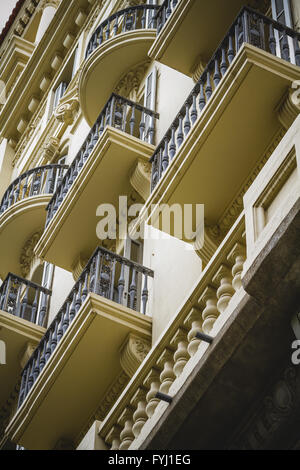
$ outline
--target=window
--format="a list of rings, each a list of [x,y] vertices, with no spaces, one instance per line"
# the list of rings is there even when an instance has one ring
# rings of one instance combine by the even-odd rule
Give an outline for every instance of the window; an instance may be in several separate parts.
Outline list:
[[[272,17],[277,21],[293,29],[293,24],[291,11],[290,0],[272,0]],[[282,56],[282,49],[283,35],[276,31],[275,32],[276,45],[277,53],[278,58]],[[288,37],[289,45],[291,53],[291,62],[295,64],[295,59],[294,46],[292,38]]]

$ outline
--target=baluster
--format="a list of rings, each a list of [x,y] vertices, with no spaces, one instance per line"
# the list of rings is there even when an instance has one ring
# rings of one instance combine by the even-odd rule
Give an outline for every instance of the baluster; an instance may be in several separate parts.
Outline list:
[[[220,82],[221,78],[219,66],[219,61],[217,56],[216,55],[215,62],[215,73],[214,71],[213,81],[216,88]]]
[[[226,52],[224,45],[222,48],[222,53],[221,51],[222,56],[220,68],[222,76],[224,76],[227,70]]]
[[[57,345],[60,342],[64,334],[64,328],[63,330],[64,320],[64,311],[61,311],[60,316],[59,326],[57,334]]]
[[[119,280],[118,285],[118,302],[119,304],[123,304],[123,299],[125,284],[125,274],[124,276],[125,266],[123,262],[122,261],[121,267],[121,271]]]
[[[110,431],[107,435],[105,439],[105,442],[110,446],[110,450],[113,451],[119,450],[120,444],[120,436],[121,428],[117,425],[115,426],[113,426]]]
[[[12,203],[13,205],[14,195],[14,186],[12,186],[8,202],[9,202],[8,205],[8,207],[11,207]]]
[[[146,273],[144,276],[144,286],[142,292],[142,312],[145,316],[146,313],[148,300],[149,296],[148,285],[148,276]]]
[[[51,329],[49,332],[49,334],[46,348],[45,355],[45,363],[47,363],[51,355],[51,349],[52,335],[53,333]]]
[[[58,326],[58,321],[56,318],[54,325],[54,330],[52,335],[51,344],[51,354],[53,353],[56,348],[57,344],[57,340]]]
[[[46,355],[47,341],[46,337],[45,337],[42,344],[43,344],[41,356],[40,360],[39,369],[40,374],[45,365],[46,361]]]
[[[35,291],[35,297],[32,306],[31,321],[32,323],[36,323],[37,317],[37,310],[38,304],[39,292],[37,288]]]
[[[21,178],[19,178],[15,194],[14,201],[14,205],[17,202],[20,194],[21,184]]]
[[[200,82],[200,89],[199,102],[199,106],[201,112],[204,108],[206,104],[206,102],[204,90],[204,84],[202,80]]]
[[[235,292],[232,286],[232,279],[231,274],[226,265],[221,265],[219,269],[213,279],[213,283],[219,287],[217,291],[217,296],[218,300],[217,307],[221,315],[225,311],[231,299]]]
[[[84,303],[88,295],[88,281],[89,275],[87,270],[85,274],[85,279],[83,288],[82,293],[82,304]]]
[[[295,55],[295,61],[297,66],[300,66],[300,51],[299,42],[297,37],[296,35],[293,39]]]
[[[100,29],[98,41],[98,45],[100,46],[102,44],[103,40],[103,26],[101,26]]]
[[[276,56],[276,41],[274,33],[273,25],[271,24],[270,23],[269,32],[269,44],[270,52],[274,55]]]
[[[290,52],[288,39],[286,31],[284,29],[283,33],[282,48],[282,58],[287,61],[290,61]]]
[[[30,361],[27,365],[26,370],[26,376],[24,388],[24,393],[22,402],[24,401],[28,393],[28,385],[30,373],[31,367],[31,363]]]
[[[198,338],[196,338],[197,333],[202,331],[202,320],[201,311],[197,308],[193,307],[190,312],[186,318],[184,322],[184,326],[190,330],[187,337],[188,341],[188,345],[187,350],[190,356],[193,357],[196,353],[198,349],[201,342]]]
[[[166,349],[164,351],[159,358],[157,362],[158,366],[163,369],[160,375],[160,380],[161,384],[159,390],[160,392],[164,394],[168,394],[170,388],[174,381],[176,377],[173,371],[174,365],[173,354],[170,350]]]
[[[209,100],[212,94],[212,90],[210,74],[209,69],[207,72],[207,76],[206,87],[205,92],[207,101]]]
[[[193,126],[196,121],[198,116],[197,107],[197,92],[195,91],[194,90],[192,98],[193,100],[192,104],[191,119],[192,124]]]
[[[96,256],[95,272],[94,279],[93,292],[96,294],[100,293],[99,292],[99,277],[101,269],[101,265],[102,257],[101,251],[99,250]]]
[[[27,390],[27,394],[28,394],[32,387],[34,382],[34,377],[33,373],[35,364],[34,357],[33,357],[30,363],[30,373],[28,379]]]
[[[229,36],[228,54],[228,60],[229,64],[231,64],[234,58],[235,54],[233,44],[233,38],[231,34]]]
[[[141,120],[139,128],[140,134],[140,138],[141,140],[145,140],[145,135],[144,137],[145,129],[145,114],[146,113],[142,112]]]
[[[177,378],[181,375],[183,371],[185,366],[190,359],[187,348],[188,346],[187,335],[187,331],[182,328],[179,328],[176,333],[172,339],[170,345],[176,350],[173,357],[174,361],[174,365],[173,370],[174,373]]]
[[[82,285],[82,281],[79,281],[78,285],[78,289],[76,299],[75,308],[77,314],[80,308],[82,303],[81,294]]]
[[[103,133],[104,129],[104,115],[102,112],[100,127],[99,131],[99,135],[100,137]]]
[[[76,293],[74,290],[73,297],[73,298],[70,310],[70,322],[71,324],[76,314],[76,306],[75,308],[76,302]]]
[[[190,108],[188,101],[185,105],[186,112],[185,113],[184,131],[185,137],[188,134],[191,128],[190,115],[189,116]]]
[[[130,134],[132,135],[134,134],[135,120],[136,120],[135,115],[135,107],[133,104],[132,108],[132,112],[130,122]]]
[[[105,38],[107,40],[108,40],[110,36],[110,21],[108,18],[106,31]]]
[[[162,161],[162,167],[163,173],[168,168],[169,164],[168,143],[169,145],[168,137],[166,136],[164,140],[164,151]]]
[[[40,373],[40,369],[41,351],[40,346],[38,346],[37,353],[37,357],[35,365],[33,372],[34,382],[35,383]]]
[[[147,12],[146,8],[143,8],[141,22],[141,28],[144,29],[146,28],[146,19],[147,15],[146,11]]]
[[[46,317],[48,303],[47,300],[48,298],[46,293],[42,293],[42,299],[40,312],[39,319],[39,324],[40,326],[44,326],[45,321]]]
[[[133,424],[133,411],[130,407],[126,407],[120,417],[118,421],[118,424],[124,428],[120,434],[120,445],[119,449],[122,450],[128,450],[135,437],[132,430]]]
[[[27,372],[27,368],[25,368],[22,373],[22,377],[21,382],[20,391],[19,395],[17,408],[19,409],[23,401],[24,397],[25,387]]]
[[[166,18],[167,20],[170,16],[172,12],[171,5],[171,0],[168,0],[167,4],[166,13]]]
[[[146,413],[149,419],[150,418],[152,417],[160,401],[156,396],[160,388],[159,371],[155,369],[151,369],[151,370],[146,377],[143,384],[148,388],[150,389],[146,396],[146,403],[147,401],[146,409]]]
[[[134,395],[131,400],[130,403],[136,410],[133,415],[133,424],[132,431],[136,439],[138,437],[148,418],[146,411],[146,391],[141,387],[139,387]]]
[[[113,29],[113,35],[115,36],[117,35],[118,27],[118,20],[119,16],[117,15],[116,15],[115,21]]]
[[[154,142],[155,126],[155,120],[154,115],[150,115],[150,124],[148,132],[149,138],[149,142],[152,146]]]
[[[133,267],[132,274],[132,279],[131,284],[129,289],[130,307],[131,309],[135,309],[135,302],[137,290],[136,270],[135,267],[134,269]]]
[[[92,148],[93,149],[96,145],[98,141],[99,137],[99,122],[97,119],[95,126],[95,130],[94,132],[91,140]]]
[[[178,148],[182,145],[184,137],[183,130],[183,118],[181,114],[179,116],[179,125],[177,135],[177,144]]]
[[[63,322],[63,333],[64,335],[69,326],[70,322],[70,306],[71,304],[69,300],[68,300],[66,304],[66,309]]]
[[[209,286],[204,291],[202,295],[199,300],[199,301],[204,307],[202,314],[203,323],[202,325],[202,329],[205,334],[209,335],[219,315],[219,312],[217,306],[217,294],[215,289]]]
[[[228,260],[229,261],[233,263],[232,273],[233,279],[232,284],[235,291],[238,292],[242,287],[242,280],[241,282],[243,267],[245,262],[246,256],[246,250],[244,246],[237,242],[229,254],[227,258]]]
[[[27,307],[28,306],[28,302],[29,286],[27,286],[25,292],[25,294],[22,300],[21,305],[21,312],[20,317],[23,319],[25,319]]]

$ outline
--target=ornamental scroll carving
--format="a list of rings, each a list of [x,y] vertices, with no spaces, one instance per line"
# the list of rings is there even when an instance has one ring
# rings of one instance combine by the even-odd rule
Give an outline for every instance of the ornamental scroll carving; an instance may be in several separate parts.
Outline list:
[[[34,258],[35,258],[34,249],[43,232],[39,230],[39,232],[34,233],[31,237],[25,244],[22,249],[19,262],[20,262],[21,272],[23,277],[26,278],[31,268]]]
[[[149,352],[151,348],[150,342],[133,334],[129,334],[127,339],[121,350],[120,360],[121,366],[125,373],[130,377],[132,377]]]

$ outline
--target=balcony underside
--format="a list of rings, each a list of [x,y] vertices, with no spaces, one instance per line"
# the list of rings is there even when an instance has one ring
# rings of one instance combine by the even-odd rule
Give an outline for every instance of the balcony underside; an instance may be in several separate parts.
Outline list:
[[[230,2],[222,0],[201,1],[197,0],[182,0],[177,6],[160,33],[149,52],[150,57],[187,75],[192,75],[195,68],[202,61],[203,63],[207,62],[214,52],[225,35],[242,6],[248,3],[243,0],[230,0]]]
[[[79,89],[80,106],[83,114],[89,125],[93,125],[102,109],[120,80],[127,72],[131,70],[137,65],[147,60],[148,56],[148,51],[155,39],[156,35],[156,30],[139,30],[125,33],[124,33],[106,41],[94,51],[86,61],[80,76]]]
[[[268,149],[274,138],[282,128],[278,116],[277,108],[294,80],[300,78],[300,68],[245,43],[196,123],[180,149],[146,203],[145,211],[148,222],[157,227],[161,227],[161,216],[156,209],[151,213],[151,204],[204,204],[207,223],[214,225],[231,205],[247,182]],[[171,225],[170,235],[174,235],[174,229]]]
[[[20,376],[21,370],[21,366],[20,361],[27,347],[28,343],[30,343],[35,347],[39,342],[45,331],[45,329],[32,323],[14,316],[9,313],[0,310],[0,320],[1,340],[5,342],[6,346],[6,365],[0,365],[0,408],[3,406],[16,385]]]
[[[17,442],[30,450],[44,450],[53,449],[60,438],[76,441],[97,408],[112,382],[117,378],[121,371],[120,360],[120,349],[129,333],[134,333],[149,341],[151,337],[151,319],[124,307],[94,294],[90,294],[36,382],[33,388],[6,430],[6,434],[13,442]]]
[[[34,196],[20,201],[13,205],[0,216],[0,275],[3,280],[9,271],[18,275],[22,275],[20,263],[20,256],[25,243],[34,233],[42,230],[46,219],[46,208],[51,198],[51,195]]]
[[[130,184],[130,178],[138,158],[148,162],[153,153],[154,147],[136,138],[108,126],[90,155],[88,160],[70,189],[60,207],[46,229],[36,247],[36,252],[38,256],[71,272],[80,254],[87,260],[100,242],[96,233],[96,227],[100,219],[96,214],[97,207],[101,204],[112,204],[116,209],[118,216],[119,195],[129,195],[133,189]]]

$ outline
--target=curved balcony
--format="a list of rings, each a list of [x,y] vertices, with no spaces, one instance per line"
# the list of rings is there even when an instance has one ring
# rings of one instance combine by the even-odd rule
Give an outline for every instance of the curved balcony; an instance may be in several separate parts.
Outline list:
[[[74,442],[106,395],[108,389],[120,375],[124,366],[121,358],[123,348],[131,334],[150,345],[151,337],[151,319],[146,315],[149,292],[148,288],[150,280],[154,275],[152,270],[117,255],[102,248],[98,248],[92,257],[35,351],[23,370],[19,398],[18,410],[10,425],[9,434],[13,441],[21,443],[28,449],[54,449],[59,435]]]
[[[159,213],[151,213],[151,208],[159,201],[165,204],[205,204],[205,214],[209,224],[215,225],[226,210],[239,195],[243,186],[260,162],[269,147],[286,125],[283,113],[287,104],[292,110],[290,119],[294,119],[298,112],[285,98],[294,81],[300,79],[300,34],[271,19],[249,8],[245,7],[234,22],[176,117],[152,157],[152,195],[147,202],[149,218],[159,226]],[[276,38],[283,38],[279,43]]]
[[[87,48],[86,55],[86,60],[80,77],[79,88],[80,105],[83,113],[90,126],[94,123],[101,109],[124,74],[147,59],[148,55],[148,51],[155,39],[156,35],[156,27],[155,14],[158,8],[157,6],[147,5],[140,5],[133,7],[124,9],[112,15],[98,27],[92,36]]]
[[[1,340],[6,344],[6,362],[5,366],[1,365],[0,370],[0,416],[1,414],[1,407],[4,406],[16,384],[18,381],[24,356],[26,361],[26,350],[37,346],[45,331],[44,326],[46,322],[48,310],[48,303],[51,291],[41,286],[10,273],[6,278],[0,288],[0,320]]]
[[[84,142],[54,194],[47,208],[47,218],[45,230],[36,247],[36,255],[64,269],[71,271],[79,253],[84,254],[87,259],[99,243],[96,233],[95,227],[97,223],[96,214],[99,203],[111,204],[117,208],[119,204],[119,195],[128,195],[132,191],[131,178],[139,162],[147,165],[154,149],[152,143],[155,130],[155,124],[158,114],[118,95],[112,94]],[[149,179],[145,179],[146,193],[150,193]],[[78,226],[84,226],[86,230],[78,231]],[[72,244],[68,243],[72,237]]]
[[[46,208],[56,187],[61,181],[68,166],[62,165],[46,165],[28,171],[17,178],[9,187],[3,197],[0,207],[0,256],[1,260],[0,275],[3,279],[7,272],[12,271],[19,275],[21,274],[20,264],[19,260],[22,249],[27,240],[35,233],[39,231],[43,228],[46,217]]]

